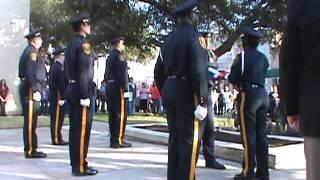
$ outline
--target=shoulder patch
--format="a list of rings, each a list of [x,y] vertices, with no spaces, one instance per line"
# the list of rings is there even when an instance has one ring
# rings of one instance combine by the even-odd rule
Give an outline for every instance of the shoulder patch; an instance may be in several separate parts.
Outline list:
[[[35,52],[31,52],[30,57],[30,58],[32,61],[36,61],[37,59],[37,53]]]
[[[87,42],[86,42],[82,44],[82,47],[85,54],[87,55],[91,54],[91,45]]]
[[[202,36],[199,37],[199,42],[201,46],[203,49],[207,49],[207,44],[205,38]]]

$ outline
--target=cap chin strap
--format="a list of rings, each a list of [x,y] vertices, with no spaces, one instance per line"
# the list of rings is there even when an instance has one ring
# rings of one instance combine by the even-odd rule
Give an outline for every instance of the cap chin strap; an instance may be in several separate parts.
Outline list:
[[[244,51],[242,51],[241,54],[241,77],[243,75],[244,71],[244,60],[245,62],[244,55]]]

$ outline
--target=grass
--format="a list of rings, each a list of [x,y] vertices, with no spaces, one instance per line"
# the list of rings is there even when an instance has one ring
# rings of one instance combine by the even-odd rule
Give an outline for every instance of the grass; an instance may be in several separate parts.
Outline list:
[[[167,123],[167,121],[165,117],[161,116],[155,116],[151,114],[137,114],[132,116],[128,116],[128,119],[127,124],[146,124],[163,123]],[[0,116],[0,129],[5,129],[22,128],[23,126],[23,116],[8,116],[6,117]],[[233,124],[234,120],[232,119],[224,118],[220,117],[216,117],[215,120],[215,126],[224,127],[233,127]],[[50,118],[47,116],[39,116],[38,123],[37,127],[49,127],[50,125]],[[108,114],[106,113],[99,113],[94,115],[94,120],[96,121],[103,122],[107,122],[108,120]],[[64,124],[69,124],[69,120],[68,120],[67,116],[66,116]]]
[[[161,123],[165,123],[167,122],[165,117],[161,116],[154,116],[150,114],[135,114],[137,115],[128,116],[127,124],[144,124]],[[108,114],[106,113],[99,113],[94,116],[94,120],[98,121],[107,122],[108,120]]]
[[[0,117],[0,129],[5,129],[22,128],[23,126],[24,120],[23,116],[9,116],[5,117]],[[50,126],[50,118],[47,116],[39,116],[37,124],[37,127],[46,127]],[[68,118],[65,118],[65,120],[64,124],[68,124]]]

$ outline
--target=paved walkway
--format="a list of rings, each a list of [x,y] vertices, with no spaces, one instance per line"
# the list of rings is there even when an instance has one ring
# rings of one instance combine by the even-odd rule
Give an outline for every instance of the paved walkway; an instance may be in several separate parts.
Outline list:
[[[91,143],[89,147],[88,161],[90,166],[97,168],[100,172],[97,176],[87,177],[72,177],[69,162],[68,146],[51,146],[49,128],[37,128],[39,145],[39,149],[47,153],[48,157],[45,159],[24,159],[23,152],[22,129],[0,130],[0,180],[6,179],[11,180],[19,179],[23,180],[32,179],[86,179],[131,180],[166,180],[167,146],[150,144],[129,139],[133,144],[133,148],[123,149],[110,149],[108,136],[105,130],[107,127],[105,123],[94,122],[91,139]],[[201,156],[196,170],[197,180],[218,180],[231,179],[235,174],[240,172],[240,164],[227,161],[219,160],[227,165],[228,170],[224,171],[213,170],[204,168],[204,161]],[[291,169],[270,170],[271,175],[271,179],[280,180],[285,180],[304,179],[305,174],[304,163],[297,167],[299,168]],[[68,127],[63,128],[64,139],[67,139]],[[287,160],[293,163],[300,163],[294,161],[293,157]]]

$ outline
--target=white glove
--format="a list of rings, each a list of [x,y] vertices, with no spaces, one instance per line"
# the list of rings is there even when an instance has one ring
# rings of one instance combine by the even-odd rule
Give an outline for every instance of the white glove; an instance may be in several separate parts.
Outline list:
[[[205,119],[207,115],[207,109],[208,108],[204,107],[201,106],[199,104],[194,112],[195,117],[199,119],[201,121]]]
[[[41,95],[39,91],[35,92],[33,94],[33,100],[39,102],[41,101]]]
[[[80,99],[80,105],[82,106],[89,107],[90,105],[90,99],[88,98],[84,99]]]
[[[124,98],[129,98],[129,92],[124,92],[124,96],[123,94]]]
[[[58,102],[59,106],[63,106],[65,104],[65,100],[59,100]]]

